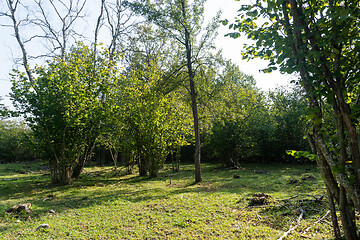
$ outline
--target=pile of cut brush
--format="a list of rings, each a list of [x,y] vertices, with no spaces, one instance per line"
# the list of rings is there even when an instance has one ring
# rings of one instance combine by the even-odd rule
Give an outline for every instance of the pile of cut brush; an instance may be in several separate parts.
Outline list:
[[[324,199],[324,195],[317,196],[307,195],[306,194],[305,198],[298,195],[293,196],[289,198],[283,199],[273,199],[270,195],[263,193],[255,193],[252,198],[247,199],[248,201],[248,206],[245,208],[262,208],[277,212],[284,216],[289,215],[298,214],[296,221],[296,223],[291,225],[290,228],[277,240],[281,240],[286,237],[300,225],[301,221],[306,213],[310,214],[314,212],[322,212],[326,211],[324,215],[321,217],[309,227],[305,229],[301,232],[302,235],[306,234],[311,228],[321,222],[325,223],[330,224],[326,219],[330,213],[329,207]]]

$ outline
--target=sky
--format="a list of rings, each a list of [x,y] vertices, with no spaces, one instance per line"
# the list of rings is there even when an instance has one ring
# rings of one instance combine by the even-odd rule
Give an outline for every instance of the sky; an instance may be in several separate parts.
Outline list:
[[[283,75],[278,72],[268,73],[263,73],[259,71],[267,66],[267,62],[263,60],[258,59],[247,61],[241,59],[242,44],[248,40],[243,37],[236,39],[223,36],[230,31],[227,26],[220,25],[218,36],[215,45],[223,51],[223,55],[226,59],[230,59],[239,66],[240,70],[246,74],[253,75],[259,88],[265,91],[276,87],[277,86],[287,85],[290,81],[289,76]],[[11,90],[11,85],[9,77],[10,70],[15,67],[14,60],[20,56],[19,48],[11,28],[0,27],[0,95],[3,99],[2,103],[9,107],[12,104],[8,95]],[[217,11],[222,10],[222,19],[227,19],[233,23],[241,4],[248,1],[246,0],[239,1],[231,0],[207,0],[205,7],[205,21],[209,21],[212,17],[216,15]],[[5,20],[4,18],[0,18],[0,26]]]

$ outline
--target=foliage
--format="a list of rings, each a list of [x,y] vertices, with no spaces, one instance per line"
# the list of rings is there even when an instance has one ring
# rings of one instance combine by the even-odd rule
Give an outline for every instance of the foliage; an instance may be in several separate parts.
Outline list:
[[[166,33],[167,36],[174,40],[180,56],[178,64],[174,73],[177,76],[179,72],[186,76],[182,81],[186,80],[188,82],[194,125],[194,138],[195,152],[194,156],[195,164],[195,182],[202,182],[201,171],[201,154],[200,131],[198,104],[197,96],[201,89],[196,87],[198,84],[196,79],[199,72],[198,68],[205,63],[205,59],[209,54],[210,50],[214,48],[213,41],[216,36],[216,30],[219,24],[219,14],[205,27],[203,27],[204,11],[204,0],[196,0],[190,2],[186,0],[147,1],[142,0],[127,2],[125,4],[131,6],[134,12],[139,13]]]
[[[37,157],[34,150],[35,146],[35,140],[33,139],[31,130],[27,128],[25,124],[21,122],[12,121],[8,120],[0,120],[0,162],[10,162],[19,161],[33,160]]]
[[[275,160],[280,157],[284,159],[288,159],[285,153],[286,150],[310,150],[306,139],[306,134],[309,130],[309,121],[306,117],[307,111],[307,105],[304,98],[304,93],[302,93],[300,89],[296,88],[288,90],[284,88],[279,88],[269,92],[268,96],[270,103],[269,111],[273,127],[273,132],[271,148],[272,155],[272,159]]]
[[[261,147],[265,146],[261,142],[263,131],[269,125],[268,120],[264,99],[260,91],[253,86],[245,87],[242,86],[242,79],[250,78],[247,76],[243,76],[239,79],[228,79],[223,81],[221,88],[218,92],[219,97],[216,102],[218,112],[213,112],[213,123],[212,132],[208,139],[209,143],[208,149],[213,151],[214,157],[224,162],[227,166],[239,167],[240,160],[245,159],[250,159],[262,156]]]
[[[163,94],[160,83],[162,76],[161,72],[153,62],[149,65],[145,65],[145,70],[133,70],[128,76],[121,95],[121,116],[123,127],[123,146],[126,151],[133,153],[135,159],[138,163],[141,176],[146,175],[148,171],[151,177],[156,177],[159,170],[165,160],[171,149],[176,149],[187,143],[185,136],[189,134],[189,128],[186,124],[186,120],[182,105],[178,101],[175,93]]]
[[[272,196],[272,200],[289,198],[298,195],[299,199],[314,199],[325,193],[324,185],[314,165],[290,165],[280,164],[264,165],[244,164],[241,170],[225,170],[216,165],[204,164],[203,165],[204,182],[192,185],[193,165],[181,165],[181,171],[174,175],[168,164],[155,180],[134,175],[124,175],[124,171],[114,175],[112,168],[86,167],[86,172],[78,181],[66,186],[55,186],[48,184],[49,177],[41,164],[0,164],[0,209],[1,239],[81,239],[85,238],[130,239],[210,239],[214,238],[239,239],[277,239],[295,223],[299,215],[299,206],[294,206],[290,200],[283,208],[281,204],[271,207],[248,208],[248,199],[255,193],[263,192]],[[322,205],[327,201],[323,200],[320,204],[313,204],[308,207],[305,200],[301,206],[307,210],[298,228],[288,236],[292,239],[327,239],[331,238],[331,226],[318,221],[327,212]],[[18,218],[4,214],[5,209],[19,203],[31,202],[31,221],[25,221],[27,214]],[[50,228],[43,231],[35,229],[42,223],[50,224]],[[298,177],[300,182],[293,184],[286,183],[288,178]],[[315,176],[314,180],[301,180],[306,174]],[[253,170],[264,170],[269,174],[256,174]],[[322,220],[326,222],[330,221],[329,214]],[[240,179],[233,178],[233,174],[238,174]],[[22,168],[26,174],[18,173]],[[56,213],[48,213],[51,208]]]
[[[5,118],[9,115],[9,111],[7,107],[3,106],[5,105],[1,103],[2,99],[3,100],[1,96],[0,95],[0,120]]]
[[[264,93],[260,90],[256,88],[254,77],[243,74],[236,65],[230,62],[225,62],[222,72],[214,78],[211,86],[214,90],[209,105],[211,104],[210,115],[211,126],[206,134],[204,145],[205,145],[205,152],[214,160],[218,162],[222,162],[229,167],[239,167],[240,162],[244,162],[256,160],[264,163],[268,162],[283,161],[290,160],[286,154],[286,150],[293,149],[304,150],[308,148],[307,143],[303,138],[306,134],[307,126],[306,127],[305,108],[306,104],[300,99],[301,93],[295,89],[277,89]]]
[[[275,0],[269,1],[264,0],[252,5],[243,5],[239,11],[240,13],[235,23],[229,26],[233,29],[238,30],[255,41],[246,46],[243,56],[246,60],[257,57],[269,60],[269,65],[265,72],[271,71],[279,67],[281,71],[289,73],[298,73],[308,101],[310,110],[309,115],[314,129],[309,133],[308,137],[311,147],[318,154],[317,162],[325,180],[331,202],[338,204],[343,227],[343,231],[346,239],[359,239],[357,228],[354,209],[360,210],[360,155],[358,135],[359,111],[358,105],[359,87],[359,59],[360,40],[358,15],[359,17],[359,1],[301,1],[291,0],[279,1]],[[334,205],[332,205],[335,238],[340,239],[340,231]],[[240,32],[236,32],[228,34],[235,38],[240,36]],[[327,121],[328,111],[332,117],[332,121]],[[224,24],[228,23],[225,19]]]
[[[108,99],[112,98],[112,91],[111,86],[115,85],[118,80],[116,65],[114,60],[110,60],[108,54],[105,50],[98,55],[95,63],[93,52],[83,44],[77,44],[63,60],[56,58],[45,66],[37,66],[32,70],[37,79],[31,83],[23,73],[15,71],[13,77],[12,97],[15,106],[29,124],[40,144],[43,156],[49,161],[53,183],[69,184],[74,169],[77,164],[89,158],[95,141],[100,131],[100,124],[113,109],[114,105]]]

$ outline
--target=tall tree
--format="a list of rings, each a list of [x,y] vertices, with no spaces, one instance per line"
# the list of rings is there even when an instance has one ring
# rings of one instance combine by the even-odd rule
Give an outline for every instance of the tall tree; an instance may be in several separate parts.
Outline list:
[[[177,66],[176,71],[186,71],[190,94],[193,119],[195,142],[195,152],[194,156],[195,162],[195,182],[202,182],[201,169],[201,153],[200,130],[197,97],[196,78],[196,74],[199,74],[198,69],[200,65],[204,63],[203,59],[211,48],[218,24],[219,13],[203,30],[203,17],[205,0],[195,0],[190,3],[186,0],[167,0],[165,1],[140,1],[133,3],[128,3],[136,12],[140,13],[156,25],[178,43],[181,54],[180,66]]]
[[[355,210],[360,210],[360,154],[357,128],[360,118],[360,108],[358,107],[360,91],[359,85],[360,71],[358,67],[360,59],[360,34],[358,30],[360,26],[359,16],[360,12],[360,1],[327,0],[321,1],[279,0],[258,0],[255,4],[242,6],[240,10],[240,16],[231,27],[244,33],[247,37],[256,41],[256,43],[247,45],[243,54],[244,58],[260,57],[271,61],[266,71],[275,70],[277,64],[283,72],[299,74],[301,84],[305,90],[311,112],[309,117],[312,121],[313,128],[308,137],[311,146],[317,154],[317,163],[325,181],[331,208],[334,231],[336,239],[340,239],[340,231],[334,204],[338,204],[343,231],[346,239],[359,239],[356,223]],[[325,112],[331,107],[332,122],[327,121]],[[228,34],[235,38],[240,36],[240,32],[236,32]]]
[[[7,10],[0,12],[0,17],[6,17],[10,20],[8,24],[1,24],[1,26],[12,27],[22,54],[22,64],[26,73],[26,78],[21,75],[21,81],[24,86],[32,86],[35,95],[40,98],[36,101],[42,101],[44,106],[47,104],[45,99],[40,99],[43,93],[39,92],[41,87],[35,73],[39,73],[40,68],[30,69],[35,60],[44,57],[53,63],[58,61],[58,67],[70,62],[65,58],[74,55],[67,55],[72,45],[85,37],[80,34],[86,29],[79,27],[79,22],[85,19],[84,11],[86,6],[86,1],[82,0],[53,0],[49,1],[35,0],[22,2],[18,0],[6,0],[7,6]],[[100,9],[95,28],[93,51],[86,56],[80,55],[78,59],[85,58],[90,70],[89,56],[92,55],[92,70],[87,72],[89,76],[93,80],[99,77],[99,71],[103,70],[98,63],[103,61],[104,57],[103,53],[98,53],[98,39],[102,26],[108,27],[110,34],[110,41],[108,47],[109,52],[107,60],[117,59],[119,46],[118,42],[121,36],[129,31],[131,27],[131,14],[127,14],[125,9],[122,6],[122,0],[99,0],[100,5]],[[79,158],[72,174],[74,178],[78,177],[84,166],[87,158]],[[105,105],[106,93],[104,89],[100,86],[95,86],[100,89],[97,93],[102,104]],[[47,50],[40,49],[32,47],[32,44],[37,44],[45,46]],[[87,145],[91,148],[94,142],[93,138],[88,140]],[[100,128],[103,122],[99,119],[99,121],[94,129]],[[22,86],[14,84],[14,90],[18,90]],[[59,111],[59,119],[63,118],[61,110]],[[93,38],[87,31],[87,37]],[[78,72],[81,67],[77,68],[73,71]],[[32,49],[37,49],[36,54]],[[40,73],[45,74],[46,70]],[[52,59],[53,56],[58,59]],[[26,79],[27,83],[22,81]],[[61,93],[65,94],[65,90]]]
[[[99,53],[95,73],[93,69],[93,61],[94,55],[93,51],[84,45],[79,44],[73,48],[69,54],[65,54],[64,60],[56,58],[44,66],[38,66],[30,71],[37,77],[31,83],[24,74],[18,71],[13,74],[13,83],[11,96],[14,100],[14,105],[32,128],[39,141],[43,155],[49,162],[53,183],[66,184],[70,183],[71,179],[78,170],[79,165],[83,166],[90,157],[100,130],[99,122],[105,122],[106,116],[115,107],[112,101],[102,102],[99,93],[106,94],[109,100],[115,93],[113,89],[121,78],[117,72],[116,61],[110,59],[110,53],[105,50]]]

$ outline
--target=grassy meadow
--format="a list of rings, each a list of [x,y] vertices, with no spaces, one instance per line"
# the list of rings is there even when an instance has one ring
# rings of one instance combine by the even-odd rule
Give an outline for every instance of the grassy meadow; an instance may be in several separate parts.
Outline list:
[[[325,194],[325,188],[315,165],[260,165],[244,164],[241,169],[233,170],[223,169],[219,165],[203,164],[203,182],[194,185],[193,165],[181,165],[180,172],[173,173],[170,166],[166,166],[157,179],[140,178],[135,174],[125,174],[125,170],[115,172],[112,167],[87,167],[80,179],[67,186],[54,186],[50,184],[50,178],[46,169],[39,163],[0,164],[0,239],[278,239],[293,226],[297,227],[282,239],[331,239],[332,233],[326,199],[316,200]],[[31,212],[18,215],[5,213],[6,209],[20,203],[31,203]],[[264,205],[257,205],[252,202],[255,193],[264,193],[269,196]],[[49,228],[36,229],[42,224],[49,224]]]

